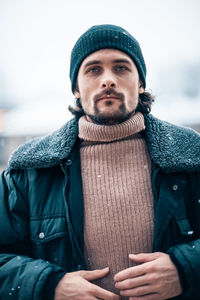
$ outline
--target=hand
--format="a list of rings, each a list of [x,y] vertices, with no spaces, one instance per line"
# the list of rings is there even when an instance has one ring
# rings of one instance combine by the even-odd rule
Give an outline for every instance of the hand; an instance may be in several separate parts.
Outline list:
[[[121,271],[114,276],[114,280],[116,281],[115,287],[119,289],[121,296],[130,296],[129,300],[159,300],[166,299],[180,295],[182,291],[177,270],[175,266],[172,262],[168,254],[163,253],[159,252],[153,253],[143,253],[135,255],[131,254],[130,253],[129,257],[133,262],[140,263],[140,265],[134,266]]]
[[[73,272],[65,274],[58,284],[55,290],[55,295],[54,300],[92,300],[96,299],[109,300],[120,300],[119,296],[116,295],[104,289],[99,287],[96,285],[88,282],[106,276],[109,272],[109,267],[104,269],[89,271],[81,271]]]

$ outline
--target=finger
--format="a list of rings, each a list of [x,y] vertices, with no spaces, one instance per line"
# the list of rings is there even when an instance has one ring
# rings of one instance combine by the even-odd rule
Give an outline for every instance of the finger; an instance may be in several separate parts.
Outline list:
[[[103,269],[99,269],[90,271],[80,271],[80,275],[85,279],[89,281],[90,281],[101,278],[105,276],[109,273],[109,268],[107,267]]]
[[[126,269],[121,271],[114,276],[114,280],[117,281],[115,282],[125,280],[131,278],[140,276],[145,275],[146,270],[146,266],[147,265],[144,264],[140,265],[132,267]]]
[[[161,253],[160,252],[157,252],[153,253],[147,253],[133,254],[129,254],[129,259],[136,262],[143,263],[152,261],[159,258],[161,255]]]
[[[156,293],[153,293],[148,295],[136,297],[130,297],[129,300],[160,300],[160,295]]]
[[[100,287],[93,284],[94,288],[93,286],[93,295],[97,297],[98,298],[108,300],[120,300],[120,296],[117,295]]]
[[[148,295],[154,293],[155,291],[154,287],[150,285],[144,285],[133,289],[129,289],[120,291],[120,295],[123,296],[129,296],[133,297],[134,296],[136,297]]]
[[[145,275],[141,276],[134,278],[127,279],[122,281],[116,282],[115,286],[116,288],[121,290],[135,288],[139,286],[148,284],[150,283],[149,281],[149,277]]]

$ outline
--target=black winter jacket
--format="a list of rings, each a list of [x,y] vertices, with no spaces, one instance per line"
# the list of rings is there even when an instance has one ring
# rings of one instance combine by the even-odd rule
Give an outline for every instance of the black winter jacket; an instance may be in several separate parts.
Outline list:
[[[59,130],[45,137],[32,140],[19,148],[11,157],[8,169],[1,174],[0,185],[0,299],[37,300],[53,299],[54,290],[58,282],[66,272],[87,268],[83,255],[83,206],[79,150],[78,130],[77,119],[72,119]],[[152,162],[152,187],[154,199],[155,227],[153,247],[152,251],[161,251],[169,254],[177,268],[183,289],[183,294],[173,299],[200,299],[200,136],[192,130],[172,125],[157,119],[149,114],[145,119],[146,128],[144,135]]]

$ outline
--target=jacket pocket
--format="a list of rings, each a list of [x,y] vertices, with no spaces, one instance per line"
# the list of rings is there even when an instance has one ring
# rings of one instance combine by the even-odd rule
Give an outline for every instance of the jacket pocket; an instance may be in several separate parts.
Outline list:
[[[71,263],[70,259],[71,255],[71,245],[67,226],[65,217],[60,216],[56,217],[51,216],[51,218],[44,218],[35,220],[31,220],[30,225],[30,236],[32,245],[33,253],[34,258],[39,258],[56,264],[64,268],[68,269]]]
[[[63,236],[66,236],[68,231],[67,232],[67,227],[65,217],[52,217],[51,215],[51,218],[44,218],[30,221],[30,235],[32,243],[37,244],[43,244],[48,242],[54,239],[56,239]]]

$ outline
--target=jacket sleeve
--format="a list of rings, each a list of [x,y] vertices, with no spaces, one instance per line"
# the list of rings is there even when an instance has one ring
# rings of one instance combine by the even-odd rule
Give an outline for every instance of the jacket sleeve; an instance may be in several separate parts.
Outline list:
[[[195,240],[195,241],[178,245],[175,246],[169,249],[168,254],[169,254],[171,259],[176,266],[178,271],[180,280],[183,290],[183,294],[181,299],[196,299],[197,295],[199,295],[200,272],[200,239]]]
[[[177,268],[183,289],[183,293],[184,299],[199,299],[200,289],[200,172],[195,172],[188,175],[188,181],[187,185],[189,188],[190,201],[188,207],[188,214],[189,220],[192,225],[191,230],[194,232],[195,238],[194,240],[186,243],[180,244],[170,248],[168,252],[172,261],[173,261]]]
[[[14,171],[4,171],[0,178],[0,284],[0,298],[5,300],[10,299],[27,300],[31,299],[38,300],[53,299],[55,288],[60,279],[64,276],[65,272],[61,267],[41,259],[37,259],[33,258],[29,234],[29,217],[28,194],[28,181],[24,171]],[[48,289],[48,297],[44,296],[46,293]]]

